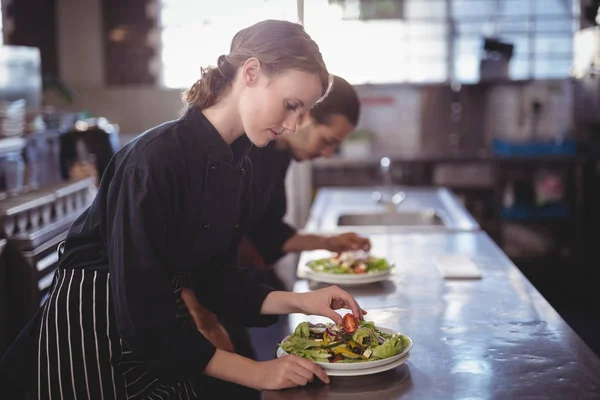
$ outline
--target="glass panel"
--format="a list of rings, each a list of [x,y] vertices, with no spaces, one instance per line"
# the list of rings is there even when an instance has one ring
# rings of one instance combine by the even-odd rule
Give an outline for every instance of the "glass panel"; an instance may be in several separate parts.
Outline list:
[[[509,76],[511,79],[518,80],[527,79],[530,77],[529,64],[530,64],[528,58],[518,58],[516,59],[512,59],[509,64]]]
[[[493,24],[487,21],[485,22],[460,22],[456,24],[457,33],[462,36],[472,36],[493,35]]]
[[[192,70],[189,66],[181,64],[175,64],[171,65],[163,65],[163,86],[170,88],[185,88],[189,87],[198,79],[200,75],[199,68]]]
[[[580,2],[577,0],[570,0],[571,4],[571,10],[573,17],[579,17],[580,13],[581,13]]]
[[[500,6],[498,12],[498,16],[524,16],[531,15],[532,11],[532,7],[531,0],[500,0]]]
[[[274,1],[256,0],[238,1],[228,0],[220,1],[206,0],[191,2],[184,2],[180,0],[163,0],[160,19],[163,26],[176,25],[192,26],[220,23],[231,25],[241,23],[237,30],[258,21],[271,18],[297,21],[297,8],[294,0],[278,0]],[[232,8],[236,9],[236,13],[231,12]]]
[[[484,17],[488,17],[495,14],[497,9],[496,2],[494,1],[470,0],[453,0],[452,5],[452,13],[453,17],[459,20],[462,18]]]
[[[528,18],[516,18],[516,17],[512,20],[505,19],[500,21],[497,21],[496,25],[498,34],[502,35],[502,34],[506,33],[510,34],[519,33],[525,33],[529,32],[530,28],[530,22]]]
[[[319,45],[330,70],[345,77],[353,83],[378,82],[441,82],[447,79],[448,26],[446,21],[447,7],[446,0],[405,0],[405,19],[401,21],[347,21],[339,5],[329,4],[329,0],[306,0],[304,13],[306,29]],[[454,68],[456,78],[464,82],[476,82],[479,75],[479,61],[485,36],[498,37],[515,45],[515,51],[510,67],[510,78],[515,79],[530,79],[529,54],[554,55],[552,63],[545,58],[533,64],[536,77],[568,77],[567,60],[560,59],[572,55],[572,32],[579,21],[569,13],[578,11],[578,2],[574,0],[451,0],[456,30]],[[297,0],[163,0],[161,23],[168,28],[163,31],[162,59],[165,66],[165,82],[183,82],[185,86],[199,75],[199,67],[214,63],[219,54],[226,53],[233,34],[243,27],[265,18],[297,20]],[[194,47],[200,50],[190,52],[188,47],[181,45],[189,42],[189,37],[196,37]],[[536,20],[532,24],[529,16]]]
[[[422,63],[411,63],[409,66],[408,75],[408,79],[412,82],[418,83],[435,82],[443,82],[447,80],[447,72],[446,63],[441,61],[437,63],[428,64]]]
[[[228,53],[231,39],[236,32],[258,21],[270,18],[297,21],[297,7],[296,0],[201,0],[162,0],[161,14],[160,18],[162,27],[161,38],[161,59],[163,66],[163,84],[168,87],[185,87],[198,78],[200,73],[200,68],[215,64],[219,55]],[[193,51],[189,46],[190,38],[194,38]],[[232,8],[238,12],[232,13]]]
[[[563,16],[570,15],[571,8],[569,2],[564,0],[535,0],[535,5],[536,15],[559,15]]]
[[[536,33],[544,33],[549,32],[564,33],[565,35],[569,35],[573,33],[574,29],[574,22],[572,19],[556,18],[538,18],[534,23]]]
[[[428,39],[430,40],[435,38],[441,40],[445,40],[447,35],[447,27],[445,23],[435,22],[437,23],[413,22],[407,22],[406,25],[408,34],[411,39]]]
[[[194,22],[202,27],[206,23],[210,23],[210,19],[201,18],[202,10],[197,5],[173,4],[166,4],[161,7],[160,20],[161,26],[183,26],[188,25]]]
[[[500,36],[500,40],[510,43],[514,44],[513,53],[513,57],[520,55],[526,55],[530,53],[531,49],[530,42],[530,38],[525,35],[511,35],[505,34]]]
[[[432,19],[443,20],[447,18],[447,6],[445,0],[430,0],[426,1],[422,0],[405,0],[405,19]],[[305,1],[305,5],[310,3],[313,0]]]
[[[425,56],[431,58],[445,58],[447,53],[447,45],[445,41],[427,41],[409,41],[407,44],[407,49],[410,56],[420,59]]]
[[[340,75],[350,82],[355,84],[368,82],[402,82],[406,80],[405,63],[405,58],[411,42],[405,39],[406,33],[404,25],[397,21],[350,21],[330,19],[326,24],[309,19],[310,14],[305,12],[305,29],[318,44],[330,72]],[[390,39],[396,44],[391,52],[390,48]],[[338,40],[341,36],[346,40]],[[336,31],[336,36],[330,33]],[[385,37],[389,40],[380,40]]]
[[[466,83],[474,83],[478,81],[480,75],[479,71],[480,59],[478,55],[474,54],[461,54],[456,57],[454,64],[455,71],[455,78],[461,82]]]
[[[459,38],[455,40],[455,54],[465,56],[475,56],[479,57],[482,51],[483,45],[483,40],[480,38],[472,38]]]
[[[534,78],[542,79],[557,78],[563,78],[569,76],[572,63],[571,59],[538,59],[534,62]]]
[[[547,36],[538,35],[534,41],[534,49],[536,54],[544,54],[567,53],[572,51],[573,41],[571,37],[563,37],[555,35]]]

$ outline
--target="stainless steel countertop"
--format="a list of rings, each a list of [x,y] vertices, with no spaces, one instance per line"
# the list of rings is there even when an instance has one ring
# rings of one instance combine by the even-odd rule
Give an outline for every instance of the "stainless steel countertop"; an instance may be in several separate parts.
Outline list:
[[[311,216],[305,227],[306,231],[328,232],[350,230],[356,230],[356,227],[338,226],[337,221],[339,216],[345,213],[358,213],[379,211],[384,212],[385,207],[376,203],[371,196],[374,191],[380,191],[385,195],[401,191],[406,193],[406,198],[397,208],[398,212],[428,209],[434,210],[442,215],[447,222],[445,226],[366,226],[359,228],[364,231],[386,233],[398,231],[436,231],[459,230],[480,230],[480,226],[468,212],[452,192],[444,188],[405,188],[396,186],[392,188],[378,186],[357,188],[347,187],[325,188],[320,189],[315,199],[311,212]]]
[[[394,260],[397,265],[391,278],[387,281],[359,287],[346,287],[368,312],[367,318],[380,326],[401,331],[413,339],[414,345],[407,363],[391,371],[364,377],[333,377],[329,385],[315,383],[303,388],[264,393],[264,399],[449,399],[600,399],[600,360],[558,314],[487,235],[483,232],[454,232],[450,233],[414,233],[372,234],[373,253]],[[434,261],[436,255],[466,253],[482,270],[482,280],[445,280],[439,273]],[[294,292],[305,292],[322,286],[300,279],[294,286]],[[324,318],[292,314],[290,318],[290,329],[303,320],[320,321]],[[300,263],[316,257],[318,253],[306,252],[301,256]]]
[[[402,164],[466,164],[477,163],[496,164],[500,165],[505,164],[524,164],[544,162],[551,162],[555,164],[572,163],[586,160],[585,156],[579,155],[544,155],[522,156],[514,157],[497,155],[492,153],[486,149],[482,149],[475,151],[463,151],[455,152],[449,149],[445,149],[441,151],[425,151],[413,152],[402,154],[392,154],[381,152],[372,153],[367,156],[350,157],[341,155],[337,155],[330,158],[320,158],[312,161],[311,165],[314,170],[360,168],[374,167],[378,166],[382,157],[388,157],[393,165]]]

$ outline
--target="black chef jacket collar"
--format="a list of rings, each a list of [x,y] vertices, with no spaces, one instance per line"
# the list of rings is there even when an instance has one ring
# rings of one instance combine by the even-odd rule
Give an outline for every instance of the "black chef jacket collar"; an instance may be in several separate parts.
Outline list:
[[[234,147],[235,151],[226,143],[220,134],[212,124],[201,111],[200,109],[190,107],[185,112],[182,118],[185,124],[190,127],[199,134],[204,148],[208,151],[212,160],[225,162],[229,164],[238,163],[245,159],[252,147],[250,140],[236,140]]]

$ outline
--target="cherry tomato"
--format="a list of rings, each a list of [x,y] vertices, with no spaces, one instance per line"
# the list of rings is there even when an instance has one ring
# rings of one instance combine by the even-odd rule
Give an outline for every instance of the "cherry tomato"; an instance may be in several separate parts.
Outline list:
[[[350,334],[354,333],[357,330],[358,326],[358,322],[354,316],[353,314],[349,313],[343,317],[342,327],[343,326],[344,331]]]

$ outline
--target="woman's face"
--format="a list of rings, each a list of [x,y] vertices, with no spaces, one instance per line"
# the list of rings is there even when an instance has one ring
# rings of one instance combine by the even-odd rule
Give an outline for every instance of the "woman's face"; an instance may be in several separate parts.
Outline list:
[[[258,147],[263,147],[283,133],[293,133],[300,117],[310,109],[322,95],[322,86],[318,75],[297,70],[289,70],[272,77],[267,77],[260,67],[260,63],[256,60],[255,65],[246,68],[252,59],[247,61],[241,71],[245,85],[240,96],[239,106],[241,121],[246,134],[251,142]]]

